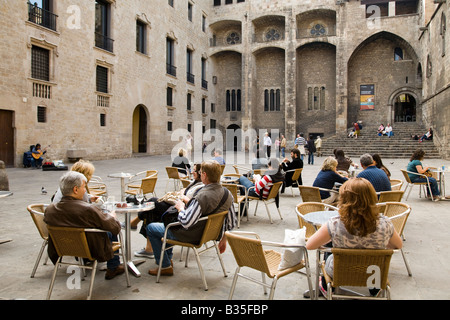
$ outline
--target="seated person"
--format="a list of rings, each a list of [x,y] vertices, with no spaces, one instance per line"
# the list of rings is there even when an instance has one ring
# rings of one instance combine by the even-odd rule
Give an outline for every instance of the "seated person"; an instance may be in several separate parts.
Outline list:
[[[82,173],[86,178],[86,192],[83,197],[83,200],[90,203],[95,202],[98,197],[89,194],[89,190],[87,185],[92,177],[93,173],[94,175],[95,168],[93,164],[87,161],[81,160],[80,160],[74,164],[71,168],[71,171],[74,171]],[[62,195],[60,187],[52,197],[52,203],[57,203],[61,200],[62,196]]]
[[[269,169],[265,172],[264,176],[254,182],[250,181],[248,177],[242,176],[239,179],[239,184],[245,187],[248,191],[248,196],[257,197],[267,198],[274,183],[285,180],[285,175],[282,171],[278,161],[276,158],[271,158],[269,162]],[[248,189],[253,188],[250,190]]]
[[[336,169],[338,171],[342,171],[349,172],[351,166],[354,168],[358,168],[358,165],[353,162],[350,158],[346,157],[344,151],[340,149],[335,149],[334,152],[333,152],[338,163]]]
[[[42,155],[46,153],[45,149],[44,151],[41,150],[41,146],[38,142],[32,150],[32,158],[33,156],[32,163],[32,167],[38,169],[42,167],[43,158]]]
[[[179,168],[178,170],[182,175],[189,176],[190,169],[190,165],[189,161],[186,157],[187,153],[185,149],[181,148],[178,151],[178,156],[175,157],[172,164],[172,167],[176,167]]]
[[[376,192],[387,191],[391,191],[391,184],[389,179],[386,173],[382,170],[376,167],[374,160],[370,154],[365,154],[360,157],[361,166],[364,170],[358,174],[357,178],[364,178],[371,182]]]
[[[389,138],[394,135],[392,126],[388,123],[388,124],[385,128],[385,133]]]
[[[151,197],[148,201],[154,203],[155,207],[153,210],[139,212],[136,218],[130,221],[130,229],[137,229],[138,222],[143,221],[142,225],[139,232],[146,238],[147,242],[146,247],[134,253],[134,255],[139,257],[154,258],[153,250],[150,242],[147,237],[147,225],[153,222],[161,222],[161,217],[170,207],[174,205],[172,201],[166,200],[168,201],[163,200],[165,196],[161,198]],[[193,164],[193,174],[194,180],[185,188],[179,191],[178,194],[183,195],[179,198],[187,204],[192,197],[203,187],[200,174],[201,164]],[[124,223],[121,227],[125,227]],[[169,194],[173,194],[171,191]]]
[[[313,187],[317,187],[331,190],[335,187],[335,183],[339,183],[341,184],[348,180],[348,179],[342,176],[336,172],[337,160],[330,156],[324,160],[321,170],[314,181]],[[321,199],[326,203],[331,204],[338,200],[338,193],[325,191],[320,190]]]
[[[211,159],[217,161],[220,165],[224,165],[226,164],[224,158],[222,156],[222,151],[217,149],[215,149],[214,154],[214,158]]]
[[[202,236],[206,221],[197,221],[202,217],[221,212],[228,211],[223,225],[223,229],[219,238],[219,249],[222,254],[226,248],[226,239],[225,232],[233,229],[237,222],[236,214],[234,210],[233,198],[230,192],[220,184],[221,168],[217,161],[211,160],[207,160],[202,163],[201,168],[201,179],[204,185],[192,198],[188,203],[178,200],[175,207],[178,211],[178,220],[181,224],[181,226],[170,228],[167,236],[171,239],[191,243],[198,243]],[[147,235],[154,251],[155,260],[158,265],[163,258],[161,276],[169,276],[173,275],[173,268],[171,263],[172,255],[172,248],[161,252],[162,244],[162,238],[164,237],[165,229],[164,223],[158,222],[152,222],[147,227]],[[157,275],[158,268],[148,270],[150,275]]]
[[[381,136],[385,134],[385,128],[383,124],[381,124],[378,129],[377,132],[378,136]]]
[[[380,169],[384,171],[390,180],[391,174],[388,168],[384,166],[384,165],[379,154],[372,154],[372,157],[374,161],[375,166]]]
[[[433,131],[430,127],[429,129],[419,140],[419,142],[422,142],[424,140],[432,140],[433,138]]]
[[[92,256],[100,262],[107,261],[107,271],[104,279],[109,280],[121,274],[125,271],[124,266],[120,262],[119,256],[115,256],[112,250],[111,241],[117,241],[117,236],[121,229],[120,223],[117,219],[114,211],[106,213],[95,205],[83,201],[83,197],[86,192],[87,178],[82,174],[75,171],[69,171],[61,177],[59,186],[62,194],[62,199],[56,204],[52,203],[46,208],[44,216],[44,222],[50,226],[65,227],[95,228],[107,231],[107,234],[103,233],[87,233],[86,236]],[[58,256],[50,237],[49,236],[48,249],[48,254],[53,263],[56,263]]]
[[[413,172],[421,174],[425,174],[429,169],[429,167],[423,167],[422,161],[424,157],[425,153],[422,149],[417,149],[413,154],[410,159],[410,161],[407,166],[407,171]],[[429,194],[430,192],[428,187],[425,188],[427,193],[427,198],[432,196],[434,200],[438,200],[440,197],[440,193],[436,179],[432,177],[428,177],[428,180],[430,184],[432,195]],[[407,173],[412,183],[421,182],[428,182],[426,177]]]
[[[286,157],[281,164],[282,169],[286,172],[286,171],[293,170],[301,168],[303,168],[303,162],[301,159],[300,150],[296,148],[292,148],[290,153],[291,157],[292,160],[290,162]],[[284,193],[286,187],[290,187],[293,183],[292,178],[294,171],[290,172],[285,173],[285,180],[282,187],[281,192],[282,193]],[[299,184],[302,185],[302,177],[300,174],[300,178],[298,180]]]
[[[340,197],[338,206],[339,210],[339,216],[332,218],[307,240],[306,247],[310,251],[318,248],[331,242],[332,247],[340,248],[361,249],[397,249],[402,248],[402,239],[395,230],[391,221],[383,215],[379,214],[376,206],[377,198],[374,188],[367,180],[359,178],[352,178],[343,184],[339,191]],[[333,256],[327,253],[326,258],[325,269],[327,274],[333,277]],[[320,285],[319,289],[323,294],[325,291]],[[324,284],[323,276],[320,284]]]

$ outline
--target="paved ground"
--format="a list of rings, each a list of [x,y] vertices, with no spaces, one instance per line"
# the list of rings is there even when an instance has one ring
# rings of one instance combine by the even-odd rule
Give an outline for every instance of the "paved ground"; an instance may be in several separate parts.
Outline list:
[[[49,203],[51,194],[57,189],[58,180],[62,171],[44,171],[10,167],[7,172],[13,196],[1,199],[0,219],[0,239],[12,238],[12,242],[0,244],[0,299],[6,300],[17,299],[37,300],[45,299],[53,268],[53,264],[40,265],[34,278],[29,278],[42,241],[26,209],[27,205],[34,203]],[[418,197],[418,187],[414,187],[408,202],[413,208],[405,230],[406,238],[404,249],[414,276],[408,276],[400,254],[395,254],[391,262],[390,279],[393,300],[450,299],[450,271],[450,258],[447,252],[449,236],[448,229],[450,222],[450,201],[431,202]],[[174,250],[174,276],[162,278],[161,283],[156,283],[154,277],[147,274],[148,269],[155,266],[154,259],[137,266],[143,275],[139,278],[131,276],[131,287],[127,289],[124,275],[110,281],[104,281],[104,272],[98,271],[93,292],[93,300],[134,300],[153,299],[176,300],[226,300],[228,295],[236,265],[229,247],[223,255],[228,276],[224,278],[218,261],[213,250],[202,256],[202,262],[205,269],[209,290],[204,292],[194,256],[190,255],[188,268],[184,268],[184,262],[179,262],[180,249]],[[137,172],[149,169],[158,169],[157,196],[163,195],[167,179],[164,167],[170,164],[170,156],[147,156],[125,159],[95,161],[96,170],[95,174],[101,176],[107,184],[110,193],[118,198],[120,193],[119,180],[106,177],[109,173],[122,172]],[[284,230],[297,228],[297,220],[294,209],[296,204],[301,201],[298,190],[294,190],[295,198],[288,190],[281,198],[281,210],[284,219],[280,220],[274,210],[274,223],[270,224],[263,205],[259,206],[256,218],[250,215],[250,221],[242,220],[241,230],[255,231],[265,240],[282,241],[284,237]],[[302,294],[308,288],[305,277],[297,274],[279,280],[274,299],[293,300],[304,300]],[[69,290],[66,283],[69,276],[64,266],[58,273],[52,299],[69,300],[85,299],[88,287],[88,281],[81,282],[81,289]],[[243,279],[239,279],[234,299],[247,300],[263,300],[267,298],[259,286]],[[314,165],[306,165],[303,174],[303,183],[311,186],[324,158],[316,158]],[[403,179],[400,170],[406,166],[408,159],[383,159],[395,178]],[[132,232],[132,252],[144,247],[145,239],[137,232]],[[424,160],[425,164],[438,166],[443,165],[450,166],[450,161],[440,160]],[[224,173],[233,173],[233,168],[228,164]],[[315,261],[315,252],[310,252],[311,266]],[[41,195],[43,185],[48,191],[48,195]],[[249,212],[253,212],[253,203]]]

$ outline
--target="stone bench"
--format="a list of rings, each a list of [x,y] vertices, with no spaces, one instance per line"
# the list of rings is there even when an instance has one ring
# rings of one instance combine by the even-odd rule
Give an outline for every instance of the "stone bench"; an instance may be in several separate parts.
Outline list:
[[[78,161],[83,158],[86,157],[86,153],[87,154],[85,149],[68,149],[66,154],[68,159],[70,162],[74,162]]]

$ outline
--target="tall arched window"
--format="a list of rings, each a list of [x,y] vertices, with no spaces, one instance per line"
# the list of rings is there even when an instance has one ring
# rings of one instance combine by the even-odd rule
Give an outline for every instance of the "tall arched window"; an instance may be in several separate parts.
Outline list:
[[[442,56],[446,55],[445,54],[445,50],[446,42],[445,44],[446,30],[446,17],[444,13],[442,13],[441,18],[440,35],[441,35],[442,43]]]
[[[230,111],[231,109],[231,101],[230,90],[227,90],[226,93],[226,111]]]
[[[281,90],[279,89],[265,89],[264,92],[264,111],[280,111],[281,107]]]
[[[269,91],[267,88],[264,92],[264,111],[269,111]]]

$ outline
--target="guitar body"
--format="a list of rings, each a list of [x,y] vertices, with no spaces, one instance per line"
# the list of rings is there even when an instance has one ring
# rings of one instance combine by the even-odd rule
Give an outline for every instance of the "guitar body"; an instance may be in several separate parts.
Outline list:
[[[40,159],[41,156],[42,158],[42,156],[46,151],[47,148],[51,146],[50,145],[48,146],[45,148],[44,147],[44,151],[40,150],[39,153],[32,153],[32,157],[36,160]]]

